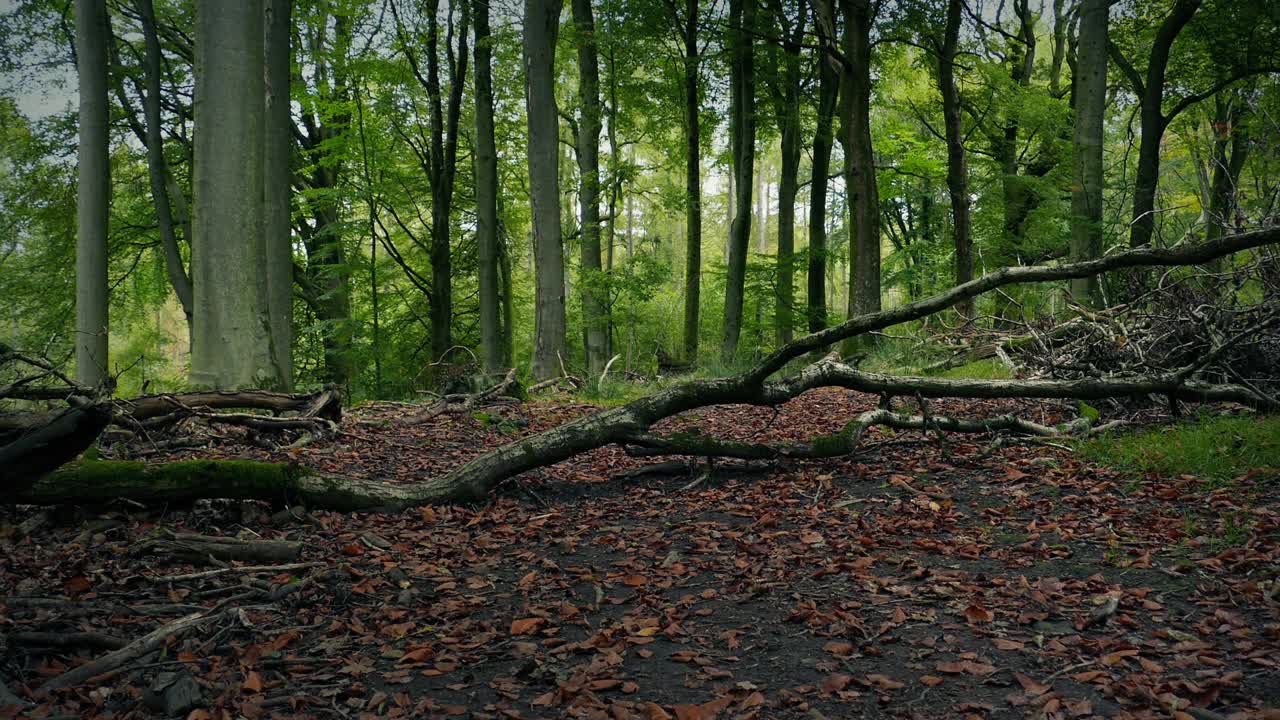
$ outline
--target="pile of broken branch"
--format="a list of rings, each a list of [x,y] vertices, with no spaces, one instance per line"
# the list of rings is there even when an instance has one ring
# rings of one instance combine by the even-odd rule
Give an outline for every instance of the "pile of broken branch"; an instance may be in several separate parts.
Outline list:
[[[1198,270],[1163,273],[1152,288],[1130,301],[1097,310],[1073,304],[1068,319],[1050,317],[1022,324],[1004,321],[1015,328],[960,335],[948,356],[926,369],[942,370],[978,360],[995,358],[1018,377],[1072,380],[1095,378],[1132,378],[1173,372],[1192,366],[1197,377],[1206,382],[1238,384],[1273,400],[1280,396],[1280,274],[1269,268],[1280,265],[1280,257],[1262,255],[1229,271]],[[1132,409],[1164,402],[1167,398],[1142,395],[1108,399],[1117,409]]]

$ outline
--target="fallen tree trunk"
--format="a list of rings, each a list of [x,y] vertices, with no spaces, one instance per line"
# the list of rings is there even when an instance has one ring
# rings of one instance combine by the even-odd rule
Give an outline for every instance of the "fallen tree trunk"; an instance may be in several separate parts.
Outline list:
[[[0,477],[6,478],[8,487],[0,487],[0,492],[20,492],[30,483],[73,459],[93,444],[109,422],[111,414],[107,405],[90,404],[83,407],[68,408],[43,425],[18,436],[0,448]]]
[[[301,554],[302,546],[301,542],[257,539],[249,540],[232,537],[220,537],[164,531],[155,537],[144,541],[137,546],[136,551],[169,554],[191,562],[228,561],[241,561],[259,563],[290,563],[297,560]]]
[[[213,391],[155,394],[120,401],[123,413],[134,420],[141,421],[173,414],[189,408],[198,408],[207,410],[236,409],[269,410],[276,413],[295,412],[304,417],[318,417],[337,422],[341,420],[341,394],[336,388],[328,387],[321,391],[307,394],[285,393],[261,390]]]
[[[1229,400],[1274,410],[1275,401],[1243,385],[1208,385],[1191,378],[1200,365],[1154,376],[1074,380],[1003,380],[987,381],[875,375],[826,357],[794,376],[771,382],[768,378],[794,360],[843,340],[927,316],[1004,285],[1086,277],[1121,268],[1199,264],[1240,251],[1280,242],[1280,226],[1170,249],[1142,248],[1095,260],[1056,266],[1005,268],[933,296],[884,311],[869,313],[788,343],[742,374],[725,378],[691,380],[615,408],[609,408],[490,451],[442,475],[415,484],[399,486],[337,477],[299,468],[240,462],[242,472],[227,472],[223,463],[176,463],[151,467],[134,464],[118,472],[99,462],[56,472],[14,499],[19,502],[42,503],[86,502],[123,496],[138,500],[167,500],[192,497],[285,498],[316,508],[340,509],[399,508],[424,504],[482,500],[504,480],[609,444],[631,444],[652,439],[647,430],[662,419],[700,407],[725,404],[777,405],[816,387],[833,386],[874,393],[928,397],[1027,398],[1099,398],[1158,393],[1182,399],[1206,401]],[[959,430],[964,421],[947,419]]]

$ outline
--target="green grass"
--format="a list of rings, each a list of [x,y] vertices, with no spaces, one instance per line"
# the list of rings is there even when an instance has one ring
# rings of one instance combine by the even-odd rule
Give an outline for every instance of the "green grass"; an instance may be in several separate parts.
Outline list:
[[[950,369],[939,374],[938,377],[965,379],[1009,379],[1013,377],[1008,367],[995,357],[972,362]]]
[[[1280,417],[1237,416],[1201,417],[1187,422],[1130,433],[1116,432],[1083,442],[1079,446],[1080,455],[1087,460],[1120,468],[1139,474],[1157,474],[1166,476],[1193,475],[1211,483],[1228,481],[1255,470],[1264,470],[1267,478],[1280,477]]]

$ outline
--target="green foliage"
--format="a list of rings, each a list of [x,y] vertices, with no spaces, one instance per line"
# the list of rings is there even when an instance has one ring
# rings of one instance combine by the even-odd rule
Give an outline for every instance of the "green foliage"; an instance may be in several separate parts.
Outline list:
[[[1238,416],[1204,416],[1174,425],[1143,430],[1131,433],[1115,432],[1079,444],[1081,456],[1093,462],[1111,465],[1139,474],[1156,474],[1164,476],[1193,475],[1213,483],[1229,481],[1252,471],[1273,480],[1280,476],[1280,417],[1242,415]]]

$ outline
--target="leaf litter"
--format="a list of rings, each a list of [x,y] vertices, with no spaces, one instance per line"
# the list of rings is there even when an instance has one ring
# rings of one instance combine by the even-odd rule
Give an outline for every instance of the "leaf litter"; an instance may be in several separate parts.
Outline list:
[[[15,529],[32,511],[7,508],[0,520],[0,631],[7,639],[0,679],[28,704],[0,716],[114,718],[163,716],[142,701],[162,673],[194,679],[195,704],[180,711],[187,718],[389,717],[666,719],[759,718],[1280,718],[1280,619],[1276,598],[1279,523],[1276,483],[1247,476],[1216,490],[1191,477],[1133,479],[1080,461],[1060,448],[1032,445],[998,447],[985,437],[933,437],[878,428],[852,458],[752,465],[696,462],[688,472],[627,475],[646,463],[610,447],[522,476],[484,505],[422,508],[398,514],[342,514],[221,501],[155,510],[120,504],[86,513],[55,509],[50,523],[21,538]],[[502,409],[499,416],[441,416],[418,426],[399,422],[413,407],[379,402],[353,412],[338,438],[288,452],[229,443],[170,455],[300,462],[353,476],[408,482],[439,472],[517,436],[555,426],[593,410],[587,405],[534,404]],[[781,441],[830,432],[872,403],[865,396],[826,388],[772,410],[741,406],[706,408],[664,421],[657,431],[698,430],[736,440]],[[156,579],[205,569],[134,550],[160,527],[186,532],[302,541],[304,567],[280,572],[227,572],[168,582]],[[91,647],[45,647],[18,642],[23,632],[100,633],[129,642],[171,621],[179,610],[225,611],[198,631],[178,636],[107,678],[34,697],[44,682],[105,652]],[[1053,421],[1053,404],[937,401],[935,411],[989,417],[1012,410]]]

